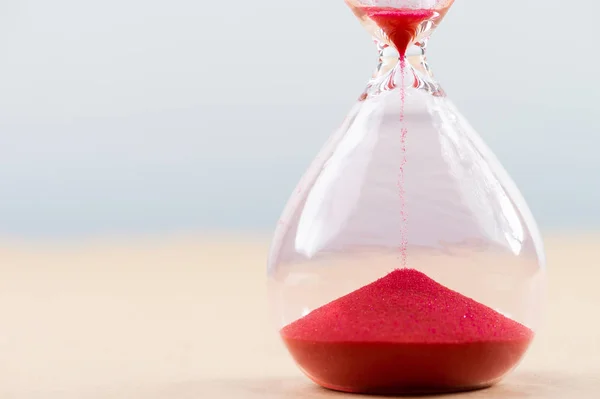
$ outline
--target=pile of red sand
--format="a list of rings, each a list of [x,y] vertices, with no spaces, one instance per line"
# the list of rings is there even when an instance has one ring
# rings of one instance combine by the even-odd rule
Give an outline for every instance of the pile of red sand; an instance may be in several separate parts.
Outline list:
[[[370,393],[439,392],[483,387],[494,383],[517,364],[527,349],[534,335],[530,329],[473,300],[443,286],[420,272],[410,269],[400,269],[356,291],[325,305],[282,329],[281,336],[296,362],[313,381],[327,388],[349,392]]]

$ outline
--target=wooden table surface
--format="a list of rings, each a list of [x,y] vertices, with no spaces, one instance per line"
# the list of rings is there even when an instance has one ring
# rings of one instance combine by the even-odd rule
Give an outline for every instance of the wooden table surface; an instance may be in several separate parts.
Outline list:
[[[137,399],[304,398],[342,398],[346,395],[320,389],[303,377],[286,353],[269,321],[264,274],[268,237],[198,236],[70,243],[27,243],[4,240],[0,248],[0,321],[0,399],[38,399]],[[549,263],[549,300],[545,325],[523,364],[503,383],[491,389],[458,395],[465,398],[600,399],[600,234],[551,235],[546,241]]]

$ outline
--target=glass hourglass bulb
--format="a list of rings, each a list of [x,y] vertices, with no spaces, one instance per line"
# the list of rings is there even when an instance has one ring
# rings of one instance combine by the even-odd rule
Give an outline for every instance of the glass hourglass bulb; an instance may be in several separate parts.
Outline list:
[[[377,43],[379,63],[365,90],[339,130],[333,134],[306,173],[288,203],[277,226],[268,261],[268,275],[272,307],[279,332],[292,357],[307,376],[324,387],[348,392],[377,393],[444,392],[480,388],[494,384],[519,363],[532,341],[539,322],[545,274],[543,246],[536,224],[523,198],[505,170],[434,79],[425,57],[426,42],[451,7],[453,0],[393,1],[345,0]]]

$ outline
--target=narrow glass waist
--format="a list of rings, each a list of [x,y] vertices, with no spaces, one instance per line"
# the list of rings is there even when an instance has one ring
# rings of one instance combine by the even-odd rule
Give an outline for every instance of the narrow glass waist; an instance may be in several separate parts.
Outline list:
[[[425,54],[425,48],[415,45],[410,45],[405,54],[407,56],[405,57],[421,56]],[[400,55],[396,48],[392,46],[385,46],[381,51],[381,57],[390,57],[399,58]]]

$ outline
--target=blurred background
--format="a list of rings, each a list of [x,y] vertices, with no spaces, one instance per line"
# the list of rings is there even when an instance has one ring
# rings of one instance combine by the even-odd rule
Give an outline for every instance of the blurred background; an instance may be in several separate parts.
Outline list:
[[[364,87],[375,65],[375,49],[370,39],[341,0],[274,1],[110,0],[86,2],[71,0],[7,0],[0,4],[0,236],[19,238],[63,238],[121,234],[168,234],[182,232],[270,232],[296,183],[328,136],[337,128]],[[543,231],[600,229],[599,147],[600,59],[594,45],[600,34],[596,18],[600,5],[591,0],[569,4],[556,0],[509,0],[486,2],[458,0],[431,42],[429,56],[433,69],[446,91],[502,161],[523,192]]]
[[[373,43],[342,0],[263,1],[133,0],[0,0],[0,320],[0,397],[10,399],[60,399],[252,397],[250,393],[273,393],[273,397],[308,397],[301,389],[311,389],[285,352],[268,321],[264,274],[270,234],[292,190],[329,135],[338,127],[366,85],[377,60]],[[550,335],[540,337],[525,365],[524,384],[507,388],[517,397],[521,389],[539,392],[545,381],[566,381],[567,390],[594,385],[589,398],[597,398],[600,325],[585,324],[600,302],[594,276],[599,259],[600,199],[600,74],[598,1],[519,0],[484,1],[458,0],[432,39],[429,51],[431,66],[451,98],[504,164],[525,196],[546,237],[550,274]],[[565,377],[565,365],[589,379]],[[197,381],[210,378],[223,383],[212,386]]]

